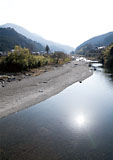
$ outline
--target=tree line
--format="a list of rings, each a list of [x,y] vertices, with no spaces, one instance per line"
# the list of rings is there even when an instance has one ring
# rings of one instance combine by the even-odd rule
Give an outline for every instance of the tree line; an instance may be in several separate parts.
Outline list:
[[[33,68],[41,67],[47,65],[53,65],[57,64],[60,65],[70,61],[72,59],[69,56],[62,52],[56,52],[52,54],[48,54],[49,50],[49,46],[46,46],[45,50],[47,51],[47,54],[41,55],[34,55],[30,53],[29,49],[25,48],[21,48],[20,46],[15,46],[14,50],[13,51],[8,53],[8,56],[4,57],[1,57],[0,62],[0,71],[3,72],[16,72],[27,71]]]
[[[110,45],[103,50],[102,49],[101,53],[99,57],[99,61],[104,64],[104,66],[108,68],[113,70],[113,44]]]

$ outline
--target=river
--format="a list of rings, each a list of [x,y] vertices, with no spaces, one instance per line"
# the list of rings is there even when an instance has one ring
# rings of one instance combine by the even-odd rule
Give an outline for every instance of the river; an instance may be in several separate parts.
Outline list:
[[[76,83],[70,86],[60,93],[50,98],[49,99],[29,108],[14,114],[8,116],[8,117],[0,119],[0,160],[113,160],[113,87],[112,74],[108,72],[105,73],[105,71],[100,64],[94,62],[93,66],[97,67],[92,76],[85,80],[81,83]]]

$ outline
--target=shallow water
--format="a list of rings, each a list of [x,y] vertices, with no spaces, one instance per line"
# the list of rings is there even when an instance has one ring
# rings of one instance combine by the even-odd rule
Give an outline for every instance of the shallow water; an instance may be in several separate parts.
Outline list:
[[[100,64],[95,63],[94,65],[97,69],[92,76],[87,79],[81,83],[76,83],[72,85],[57,95],[52,97],[47,100],[29,108],[19,112],[11,115],[5,118],[0,119],[0,160],[39,160],[113,160],[113,88],[112,73],[104,73],[104,69],[102,68]]]

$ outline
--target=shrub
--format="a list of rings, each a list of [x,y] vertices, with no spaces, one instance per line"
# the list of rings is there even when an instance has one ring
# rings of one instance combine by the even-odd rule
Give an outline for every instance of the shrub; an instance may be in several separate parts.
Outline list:
[[[32,68],[39,67],[45,65],[47,65],[49,63],[50,59],[43,56],[38,56],[30,54],[29,50],[25,48],[24,49],[18,46],[15,46],[15,48],[13,52],[9,52],[8,55],[8,56],[1,60],[0,65],[0,70],[4,71],[17,72],[31,69]]]
[[[0,60],[0,70],[3,71],[8,72],[6,71],[11,72],[19,72],[29,70],[32,68],[40,67],[45,65],[58,64],[63,64],[70,61],[70,60],[69,56],[65,54],[62,52],[55,52],[54,54],[48,55],[34,55],[30,54],[29,49],[23,48],[22,48],[19,46],[15,46],[14,50],[13,52],[9,52],[8,54],[9,55],[5,57]]]

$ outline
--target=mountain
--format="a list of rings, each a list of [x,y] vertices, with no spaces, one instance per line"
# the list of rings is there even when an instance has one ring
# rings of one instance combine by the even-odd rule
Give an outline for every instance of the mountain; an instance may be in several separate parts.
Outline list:
[[[75,51],[76,53],[81,51],[84,49],[82,48],[87,48],[87,46],[89,46],[93,49],[94,49],[98,47],[111,45],[109,44],[113,43],[113,32],[110,32],[108,33],[94,37],[86,41],[77,47]]]
[[[1,25],[0,27],[5,28],[9,27],[14,29],[19,33],[25,36],[30,39],[39,43],[40,43],[45,46],[48,45],[52,51],[62,51],[68,53],[69,53],[74,50],[75,50],[74,48],[67,45],[63,45],[58,43],[56,43],[52,41],[47,40],[40,36],[34,33],[29,32],[29,31],[24,28],[17,25],[10,23],[6,23],[8,24]]]
[[[29,39],[15,31],[14,29],[10,28],[0,28],[0,51],[10,51],[12,48],[13,50],[15,45],[20,45],[21,47],[25,47],[30,49],[32,51],[44,51],[45,49],[42,45],[36,42]]]

